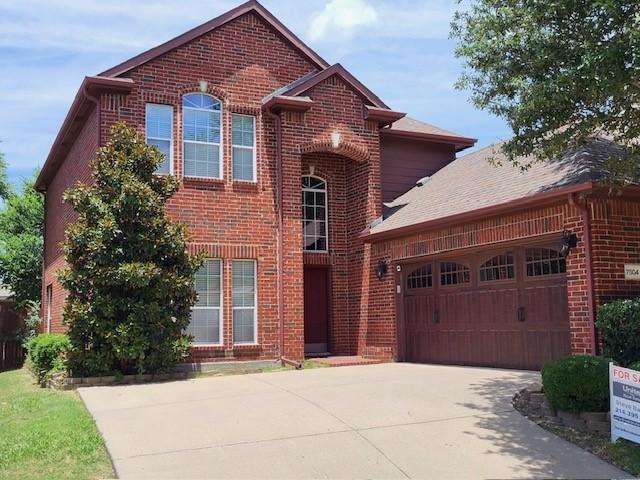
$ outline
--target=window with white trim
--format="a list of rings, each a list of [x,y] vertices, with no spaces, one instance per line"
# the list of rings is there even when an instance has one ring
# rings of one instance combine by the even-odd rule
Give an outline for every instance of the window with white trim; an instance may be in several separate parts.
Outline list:
[[[145,128],[146,132],[146,144],[153,145],[164,155],[164,160],[157,166],[156,173],[163,174],[168,174],[172,173],[173,127],[173,107],[166,105],[148,103],[146,106]]]
[[[235,344],[252,344],[257,343],[257,331],[256,262],[253,260],[233,260],[232,265],[232,282],[233,318],[233,338]]]
[[[255,116],[236,114],[232,114],[232,147],[233,179],[236,180],[256,182],[256,152],[255,129]]]
[[[199,93],[194,93],[183,96],[183,152],[184,176],[211,178],[222,178],[222,159],[221,154],[222,140],[222,109],[221,102],[210,95]]]
[[[324,179],[310,175],[302,176],[302,200],[303,232],[304,250],[309,251],[324,252],[328,251],[328,219],[327,196],[327,185]]]
[[[204,264],[195,274],[195,287],[198,297],[196,302],[191,311],[191,321],[186,330],[187,335],[193,335],[193,344],[221,344],[222,334],[222,262],[218,259],[207,259]]]

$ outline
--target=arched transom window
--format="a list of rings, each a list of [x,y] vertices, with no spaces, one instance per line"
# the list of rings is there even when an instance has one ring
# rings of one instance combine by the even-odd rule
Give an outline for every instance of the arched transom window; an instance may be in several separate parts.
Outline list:
[[[442,286],[463,284],[470,283],[470,271],[467,266],[454,262],[442,262],[440,265],[440,285]]]
[[[427,288],[431,288],[433,285],[432,264],[427,264],[416,269],[410,273],[407,277],[407,288],[411,290],[416,289]]]
[[[221,143],[222,134],[221,119],[222,108],[220,101],[209,95],[198,93],[193,93],[183,96],[183,152],[184,172],[185,176],[212,178],[222,178]]]
[[[515,264],[514,255],[510,252],[508,252],[503,254],[494,256],[481,265],[479,270],[480,276],[480,281],[492,281],[514,279],[515,277]]]
[[[566,272],[566,259],[560,255],[560,252],[556,250],[548,248],[535,247],[526,249],[526,263],[527,277],[535,277],[558,274]]]
[[[328,251],[328,226],[327,203],[327,185],[325,180],[311,175],[302,176],[302,198],[303,232],[304,250],[309,251],[324,252]]]

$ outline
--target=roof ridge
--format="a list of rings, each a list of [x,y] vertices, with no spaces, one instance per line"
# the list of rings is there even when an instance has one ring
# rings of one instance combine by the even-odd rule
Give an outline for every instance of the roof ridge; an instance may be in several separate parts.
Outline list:
[[[210,32],[227,23],[251,11],[257,14],[275,30],[287,42],[302,53],[317,67],[322,70],[329,67],[329,63],[307,45],[261,4],[256,0],[250,0],[163,43],[145,51],[100,73],[98,76],[116,77],[122,75],[139,66],[150,61]]]

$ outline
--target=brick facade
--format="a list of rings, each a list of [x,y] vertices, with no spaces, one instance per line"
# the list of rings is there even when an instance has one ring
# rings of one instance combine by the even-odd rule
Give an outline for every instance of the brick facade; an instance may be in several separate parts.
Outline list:
[[[510,213],[442,226],[391,240],[363,241],[360,234],[382,214],[383,187],[398,180],[383,182],[380,123],[369,116],[370,97],[344,75],[330,74],[304,92],[306,107],[267,111],[264,99],[289,84],[325,68],[296,46],[259,13],[249,11],[125,72],[131,86],[99,95],[94,108],[46,185],[46,207],[43,300],[44,312],[47,285],[53,285],[52,331],[64,331],[62,311],[65,295],[55,276],[65,263],[59,246],[66,226],[75,218],[70,206],[62,202],[63,192],[77,181],[91,182],[89,162],[115,122],[122,119],[144,134],[147,102],[173,106],[173,172],[181,181],[181,188],[169,202],[166,211],[173,220],[187,225],[190,238],[189,251],[223,260],[223,345],[193,348],[191,360],[198,362],[232,359],[242,360],[287,358],[300,361],[304,356],[304,266],[322,265],[330,270],[330,303],[329,348],[334,355],[359,355],[388,361],[397,356],[396,269],[406,262],[447,252],[489,248],[508,243],[522,243],[541,238],[558,238],[565,229],[576,233],[581,241],[567,260],[567,282],[572,352],[592,352],[592,320],[595,307],[608,299],[640,294],[640,285],[621,279],[624,262],[640,262],[640,203],[634,200],[593,197],[584,205],[573,196]],[[222,180],[184,177],[182,163],[182,96],[188,93],[204,90],[222,103]],[[258,329],[256,345],[233,345],[231,264],[233,259],[255,259],[257,266]],[[312,173],[328,181],[329,252],[304,253],[301,211],[301,176]],[[231,114],[248,114],[256,117],[257,182],[233,181],[231,159]],[[412,153],[400,148],[418,179],[454,159],[456,144],[420,142],[414,137],[406,143],[420,149]],[[374,272],[381,260],[389,264],[389,273],[379,280]],[[591,230],[591,256],[585,249],[586,219]],[[402,161],[385,157],[386,172]],[[425,156],[425,170],[421,172],[415,158]],[[386,151],[397,152],[399,140]]]

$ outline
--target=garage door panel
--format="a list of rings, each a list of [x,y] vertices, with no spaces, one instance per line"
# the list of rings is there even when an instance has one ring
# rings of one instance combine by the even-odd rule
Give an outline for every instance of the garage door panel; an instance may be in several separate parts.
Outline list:
[[[429,272],[433,268],[434,283],[428,287],[404,295],[404,310],[406,341],[406,359],[410,361],[451,364],[475,365],[517,368],[538,369],[549,359],[570,354],[570,341],[566,284],[566,275],[557,273],[545,276],[541,274],[546,267],[536,270],[538,277],[526,278],[527,272],[522,248],[514,257],[521,263],[515,266],[516,278],[509,276],[505,279],[494,276],[491,281],[480,282],[479,277],[471,273],[473,280],[464,284],[440,286],[436,284],[440,276],[433,263],[429,264]],[[477,268],[480,263],[471,258],[456,259],[457,263]],[[543,261],[548,262],[549,257],[543,256]]]

